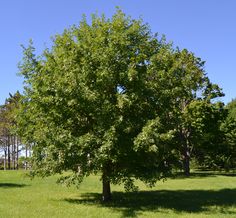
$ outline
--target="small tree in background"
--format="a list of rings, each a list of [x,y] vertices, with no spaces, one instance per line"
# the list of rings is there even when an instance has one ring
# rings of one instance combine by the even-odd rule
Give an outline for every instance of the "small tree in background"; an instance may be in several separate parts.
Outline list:
[[[19,105],[20,98],[21,96],[19,92],[16,92],[14,95],[10,94],[10,97],[6,99],[5,104],[0,107],[0,145],[2,148],[4,155],[4,169],[18,169],[18,160],[20,151],[19,148],[20,143],[20,139],[16,133],[17,126],[16,121],[16,111]]]
[[[200,167],[207,169],[213,169],[224,170],[228,171],[236,167],[236,121],[233,116],[235,107],[233,106],[235,102],[231,102],[225,106],[221,103],[209,104],[210,103],[197,102],[198,105],[194,105],[189,109],[191,121],[190,123],[194,126],[197,131],[197,133],[193,135],[196,137],[196,145],[194,151],[194,157],[198,162]]]

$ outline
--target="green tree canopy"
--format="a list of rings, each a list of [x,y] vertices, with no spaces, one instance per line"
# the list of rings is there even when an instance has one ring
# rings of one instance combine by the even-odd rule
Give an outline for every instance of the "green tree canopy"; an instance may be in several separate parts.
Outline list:
[[[166,177],[177,164],[179,158],[178,149],[176,149],[176,136],[182,123],[181,119],[186,106],[194,99],[210,99],[219,95],[219,88],[211,84],[203,69],[204,62],[186,50],[174,49],[163,37],[159,38],[151,33],[149,27],[140,20],[133,20],[119,11],[110,19],[93,15],[91,25],[84,19],[76,26],[67,29],[60,35],[56,35],[51,49],[46,49],[40,57],[36,57],[32,43],[24,51],[23,61],[20,65],[20,73],[25,79],[25,93],[21,109],[18,114],[19,131],[24,139],[34,143],[33,160],[33,173],[45,176],[70,170],[72,174],[62,178],[60,181],[77,184],[82,181],[83,177],[93,173],[102,172],[101,178],[103,182],[103,200],[110,200],[110,183],[124,183],[126,189],[134,188],[133,183],[134,178],[139,179],[152,186],[158,180]]]
[[[193,106],[190,108],[191,120],[191,124],[198,127],[197,128],[198,133],[193,135],[195,138],[197,135],[196,142],[195,157],[201,167],[212,169],[223,169],[227,171],[236,167],[236,121],[234,118],[234,113],[235,105],[234,100],[225,106],[221,103],[209,104],[210,103],[199,102],[197,106]]]

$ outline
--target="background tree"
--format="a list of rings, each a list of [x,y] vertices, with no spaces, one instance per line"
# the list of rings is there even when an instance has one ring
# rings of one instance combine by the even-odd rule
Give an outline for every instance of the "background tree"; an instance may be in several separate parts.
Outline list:
[[[228,113],[226,118],[224,122],[222,123],[221,128],[222,131],[224,136],[223,138],[224,140],[222,144],[223,144],[224,148],[224,155],[222,155],[221,160],[221,164],[220,166],[228,171],[229,169],[236,168],[236,99],[234,99],[226,105],[225,109],[226,109]]]
[[[0,140],[1,152],[3,152],[4,160],[3,167],[5,171],[7,167],[7,156],[8,140],[8,130],[5,124],[6,124],[6,119],[5,114],[6,114],[5,110],[5,106],[3,105],[1,105],[0,108]]]
[[[0,111],[0,131],[1,145],[3,149],[4,155],[4,169],[8,168],[9,169],[18,169],[18,164],[19,152],[20,152],[19,148],[20,140],[16,133],[16,110],[18,106],[20,98],[20,93],[18,92],[14,94],[15,95],[10,94],[10,97],[6,99],[5,104],[1,106]]]
[[[205,116],[211,117],[212,115],[210,110],[207,114],[201,114],[203,117],[196,116],[192,116],[189,109],[192,108],[196,109],[198,115],[200,110],[204,109],[204,105],[211,107],[211,100],[217,97],[224,96],[220,88],[215,84],[211,83],[204,70],[204,63],[201,59],[194,56],[194,54],[184,49],[185,50],[174,49],[170,47],[166,48],[166,47],[153,57],[152,62],[155,67],[153,67],[153,89],[157,96],[159,114],[161,114],[162,121],[169,130],[174,130],[174,136],[172,142],[178,154],[180,160],[181,160],[184,171],[187,176],[190,174],[190,158],[194,145],[200,141],[202,136],[197,129],[201,126],[207,125],[206,120],[202,118]],[[198,127],[194,126],[197,122]]]
[[[221,125],[225,120],[227,113],[224,108],[224,104],[220,102],[214,103],[207,101],[194,101],[187,109],[187,123],[193,131],[192,133],[191,140],[194,145],[192,148],[193,156],[200,166],[206,168],[213,168],[216,162],[216,157],[219,155],[225,155],[225,149],[222,143],[223,141],[224,135],[221,129]]]
[[[194,153],[195,153],[195,157],[198,162],[200,167],[203,167],[209,169],[223,169],[227,171],[236,167],[236,155],[235,151],[236,141],[236,122],[233,117],[231,112],[230,103],[224,107],[223,103],[217,103],[215,104],[207,104],[203,107],[201,111],[196,107],[192,107],[191,112],[191,118],[197,120],[204,120],[204,125],[200,125],[196,122],[192,122],[193,124],[198,126],[199,131],[202,137],[196,141],[198,142]],[[196,115],[200,118],[195,119]],[[233,112],[233,106],[232,109]]]

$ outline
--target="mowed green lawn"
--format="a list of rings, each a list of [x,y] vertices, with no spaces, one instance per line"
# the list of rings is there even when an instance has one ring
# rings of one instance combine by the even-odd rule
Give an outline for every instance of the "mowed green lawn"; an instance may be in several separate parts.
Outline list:
[[[68,188],[55,183],[57,177],[52,177],[44,179],[37,178],[32,180],[24,176],[24,171],[0,171],[0,218],[15,218],[13,217],[36,218],[67,217],[71,218],[76,217],[97,217],[101,218],[124,217],[158,217],[162,218],[177,217],[184,217],[188,218],[197,217],[209,217],[213,218],[222,217],[236,217],[236,174],[204,173],[195,173],[189,178],[178,177],[174,179],[169,179],[164,182],[158,182],[156,187],[151,189],[140,183],[140,192],[125,193],[122,186],[112,186],[113,196],[113,202],[106,204],[101,204],[101,183],[98,176],[91,176],[86,178],[79,189],[72,187]]]

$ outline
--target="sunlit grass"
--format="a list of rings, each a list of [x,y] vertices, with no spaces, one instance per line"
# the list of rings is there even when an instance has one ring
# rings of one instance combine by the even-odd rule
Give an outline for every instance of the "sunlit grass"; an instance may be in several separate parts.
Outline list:
[[[122,186],[112,186],[113,196],[113,202],[105,204],[101,204],[101,183],[98,176],[91,176],[86,178],[79,189],[72,187],[68,188],[55,183],[57,177],[51,177],[44,179],[38,178],[31,180],[25,176],[23,171],[0,171],[0,217],[5,218],[23,217],[26,218],[34,217],[38,218],[43,217],[47,218],[56,217],[67,217],[71,218],[76,217],[145,217],[163,217],[167,218],[172,217],[191,217],[209,217],[213,218],[222,217],[236,217],[236,174],[204,173],[195,173],[189,178],[185,178],[180,176],[173,179],[169,179],[165,182],[158,182],[156,187],[151,189],[139,182],[140,192],[125,193]]]

